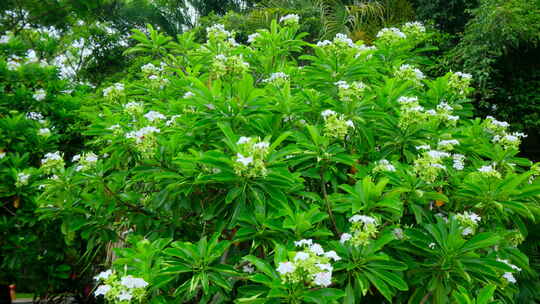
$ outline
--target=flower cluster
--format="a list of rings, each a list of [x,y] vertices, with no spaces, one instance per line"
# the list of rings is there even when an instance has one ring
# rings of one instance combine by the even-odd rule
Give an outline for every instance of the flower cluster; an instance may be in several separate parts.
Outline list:
[[[364,45],[357,45],[346,35],[338,32],[332,41],[328,40],[320,41],[317,44],[317,46],[322,48],[336,53],[340,55],[348,54],[353,53],[357,56],[366,51],[375,49],[375,47],[368,47]]]
[[[34,120],[40,122],[38,123],[45,124],[46,122],[46,120],[44,118],[43,114],[42,114],[38,112],[30,112],[26,114],[26,118],[30,120]]]
[[[91,168],[96,164],[98,160],[98,156],[94,153],[93,152],[90,152],[86,153],[81,154],[83,155],[78,154],[73,157],[71,161],[76,162],[78,163],[76,167],[75,168],[76,171],[85,171]]]
[[[457,72],[454,73],[450,72],[449,74],[449,78],[448,85],[453,89],[459,94],[462,95],[466,95],[470,90],[470,84],[472,80],[472,75],[467,73]]]
[[[254,43],[257,39],[261,37],[261,34],[259,33],[255,33],[248,35],[248,37],[247,42],[251,44],[252,43]]]
[[[41,128],[38,130],[38,134],[39,136],[48,137],[52,135],[52,134],[51,130],[48,128]]]
[[[235,159],[234,166],[235,173],[240,176],[245,176],[250,178],[255,177],[264,177],[267,173],[267,169],[265,165],[265,160],[268,153],[270,144],[268,142],[262,141],[258,138],[252,138],[241,136],[237,142],[238,152]]]
[[[400,113],[398,125],[402,128],[406,128],[410,125],[423,122],[427,119],[427,115],[424,112],[424,107],[420,105],[417,97],[412,97],[402,96],[397,100],[400,105]]]
[[[454,154],[452,155],[453,161],[453,165],[452,165],[454,169],[460,171],[464,169],[464,164],[465,156],[461,154]]]
[[[150,63],[149,63],[142,66],[141,65],[141,70],[143,73],[147,75],[158,74],[163,71],[163,67],[164,63],[159,67],[156,67],[154,64]]]
[[[103,283],[95,288],[94,294],[96,297],[103,296],[108,302],[117,303],[129,303],[133,301],[141,302],[144,298],[146,294],[146,288],[149,284],[143,279],[134,277],[130,275],[121,277],[119,276],[111,270],[106,270],[93,278],[97,281]]]
[[[352,120],[346,120],[344,116],[335,112],[331,110],[327,109],[321,113],[325,122],[324,128],[323,133],[324,131],[324,136],[331,138],[335,138],[343,140],[348,133],[350,128],[354,129],[355,128],[354,124]]]
[[[297,25],[299,22],[300,17],[296,14],[289,14],[280,18],[279,22],[284,24],[287,25]]]
[[[402,28],[403,33],[409,37],[421,37],[425,34],[426,30],[425,26],[420,22],[416,21],[417,22],[408,22],[403,25]]]
[[[454,139],[449,139],[451,140],[443,140],[439,141],[437,145],[438,149],[444,150],[447,151],[452,151],[454,147],[454,146],[459,145],[459,141]]]
[[[373,168],[373,172],[395,172],[396,170],[395,166],[391,164],[388,160],[384,159],[382,159],[377,162],[375,167]]]
[[[220,55],[215,56],[212,62],[211,69],[213,75],[218,78],[225,76],[229,76],[233,77],[241,75],[249,70],[249,63],[245,62],[242,56],[234,55],[230,56],[226,56],[222,54],[218,54]]]
[[[223,41],[228,39],[232,37],[232,33],[231,32],[226,30],[223,24],[215,24],[211,26],[206,28],[207,36],[208,40],[213,41]]]
[[[30,177],[30,174],[22,172],[19,172],[16,177],[16,181],[15,185],[16,187],[20,187],[28,185]]]
[[[407,80],[412,82],[417,86],[422,86],[422,82],[421,82],[425,77],[425,76],[422,71],[421,71],[413,66],[408,64],[404,64],[399,67],[399,68],[395,73],[395,77],[402,80]]]
[[[135,116],[139,114],[142,114],[144,107],[143,103],[139,102],[130,102],[128,103],[123,105],[123,107],[124,111],[131,115]]]
[[[346,101],[350,101],[352,100],[361,98],[367,87],[363,82],[359,82],[357,81],[350,83],[350,84],[345,81],[339,81],[335,83],[338,89],[338,94],[341,100]]]
[[[111,86],[104,89],[103,92],[103,96],[110,99],[115,99],[120,97],[124,95],[126,93],[124,92],[125,88],[124,84],[120,83],[115,83],[115,84]]]
[[[481,217],[477,215],[477,214],[473,212],[466,211],[464,212],[456,215],[455,218],[457,219],[461,226],[463,230],[462,231],[462,235],[465,236],[471,235],[475,233],[477,229],[478,225],[481,220]]]
[[[420,104],[417,97],[413,97],[401,96],[398,100],[400,107],[400,115],[398,124],[401,128],[405,128],[411,125],[426,122],[432,122],[443,123],[450,126],[454,126],[459,119],[459,116],[453,115],[453,108],[448,103],[444,102],[439,103],[435,109],[426,110]]]
[[[485,165],[479,168],[478,171],[484,176],[488,177],[501,178],[501,174],[495,169],[495,163],[494,163],[490,165]]]
[[[414,170],[419,177],[425,181],[429,183],[434,182],[441,172],[446,170],[446,167],[443,163],[443,159],[451,157],[451,154],[443,151],[433,150],[429,150],[422,153],[421,157],[417,158],[414,162]]]
[[[136,149],[145,156],[149,156],[157,145],[157,139],[154,133],[160,133],[160,129],[152,126],[146,126],[136,131],[132,131],[125,134],[126,139],[134,140]]]
[[[392,44],[403,40],[407,38],[407,37],[408,36],[397,28],[394,27],[390,28],[384,28],[379,31],[376,36],[378,40],[386,44]]]
[[[310,239],[305,239],[295,242],[295,246],[302,248],[302,251],[293,252],[289,261],[279,263],[277,270],[281,277],[283,282],[290,283],[303,283],[314,286],[327,287],[331,285],[333,267],[330,263],[331,260],[336,261],[342,260],[334,251],[325,252],[321,245],[315,243]]]
[[[289,80],[289,76],[286,74],[282,72],[275,72],[277,73],[272,73],[269,78],[262,80],[263,82],[272,84],[278,86],[282,85],[288,82]]]
[[[44,100],[47,96],[47,92],[43,89],[37,89],[33,95],[33,98],[38,101],[40,101]]]
[[[160,112],[154,111],[148,111],[144,116],[148,121],[152,122],[161,120],[165,120],[167,119],[165,115],[161,114]]]
[[[492,142],[500,144],[504,149],[510,149],[508,148],[518,149],[520,144],[521,144],[521,138],[523,138],[527,137],[527,135],[523,133],[519,132],[514,132],[512,133],[506,133],[502,135],[494,135],[492,139]]]
[[[374,218],[369,216],[356,214],[352,216],[349,220],[352,224],[350,228],[350,233],[344,233],[341,235],[340,242],[343,243],[349,242],[353,246],[365,246],[369,244],[369,242],[377,236],[379,222]]]
[[[47,153],[41,161],[41,166],[42,170],[46,173],[50,173],[55,171],[64,167],[64,161],[62,156],[60,152],[58,150],[57,152],[51,153]]]

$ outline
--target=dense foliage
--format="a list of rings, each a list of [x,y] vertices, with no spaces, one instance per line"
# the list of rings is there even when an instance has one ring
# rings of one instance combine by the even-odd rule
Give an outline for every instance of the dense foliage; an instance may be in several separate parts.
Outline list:
[[[58,0],[52,7],[43,6],[39,1],[8,1],[0,5],[0,284],[18,282],[35,286],[36,296],[44,300],[69,291],[85,299],[118,303],[530,303],[540,301],[540,243],[535,225],[540,212],[540,166],[520,156],[520,143],[529,136],[519,131],[536,127],[537,73],[503,78],[534,56],[540,21],[534,2],[483,0],[468,14],[450,7],[432,14],[441,3],[413,1],[418,14],[439,22],[435,26],[454,34],[466,24],[463,39],[446,55],[436,52],[454,40],[411,19],[413,6],[406,1],[97,1],[90,4]],[[514,127],[489,115],[515,120],[517,114],[526,119]],[[200,19],[203,25],[191,30],[199,18],[213,11],[219,14]],[[253,7],[247,14],[226,13],[231,8],[242,10]],[[59,14],[41,19],[41,13],[54,9]],[[440,54],[446,61],[433,62]],[[456,72],[456,66],[472,73]],[[528,54],[516,59],[512,53]]]

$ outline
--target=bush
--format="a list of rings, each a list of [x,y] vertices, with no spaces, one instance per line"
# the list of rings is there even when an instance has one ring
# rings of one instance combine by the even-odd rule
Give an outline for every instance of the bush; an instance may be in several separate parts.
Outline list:
[[[1,36],[0,51],[0,159],[0,205],[0,282],[20,283],[35,286],[34,292],[38,295],[46,297],[47,293],[65,291],[72,277],[78,271],[75,267],[77,261],[80,257],[76,247],[66,248],[62,241],[58,242],[58,236],[61,232],[60,221],[40,220],[36,215],[36,194],[40,192],[40,184],[46,171],[40,168],[44,159],[55,160],[60,163],[63,155],[51,153],[61,148],[65,156],[72,155],[82,147],[82,140],[80,132],[85,122],[77,114],[82,105],[82,97],[91,87],[70,82],[60,77],[61,71],[55,66],[46,62],[57,47],[54,40],[45,34],[41,35],[30,30],[20,35],[9,34]]]
[[[421,71],[428,34],[421,24],[409,23],[398,29],[382,29],[373,47],[353,42],[344,35],[314,45],[302,41],[296,16],[290,15],[273,21],[269,30],[260,30],[249,37],[250,46],[236,44],[227,30],[218,24],[207,29],[208,39],[204,44],[195,43],[193,33],[182,34],[176,42],[149,27],[148,34],[136,30],[133,36],[139,43],[127,53],[149,56],[138,74],[99,90],[92,107],[82,111],[92,124],[83,131],[88,138],[86,150],[72,159],[45,162],[40,172],[58,177],[45,180],[38,211],[42,218],[62,221],[62,231],[69,243],[80,237],[99,268],[109,268],[109,260],[102,260],[104,250],[116,257],[111,271],[99,273],[96,294],[111,302],[139,301],[172,302],[321,303],[375,301],[422,303],[430,302],[487,303],[492,299],[512,302],[518,291],[521,276],[535,276],[519,246],[527,237],[526,221],[534,221],[539,214],[540,168],[516,154],[523,134],[511,132],[507,123],[492,118],[472,119],[470,75],[457,72],[429,80]]]

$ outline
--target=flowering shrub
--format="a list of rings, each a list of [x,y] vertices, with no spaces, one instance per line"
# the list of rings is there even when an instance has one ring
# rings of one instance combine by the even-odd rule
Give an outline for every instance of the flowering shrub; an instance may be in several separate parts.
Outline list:
[[[517,156],[521,135],[510,132],[507,125],[492,118],[471,119],[469,75],[454,72],[433,80],[422,73],[422,51],[429,34],[419,22],[382,30],[372,47],[343,35],[312,45],[301,40],[306,34],[298,32],[298,15],[287,15],[249,37],[249,46],[236,43],[233,33],[218,24],[207,29],[207,43],[195,44],[192,32],[181,35],[176,42],[149,27],[146,34],[135,29],[133,37],[138,43],[127,54],[143,54],[152,59],[137,66],[137,73],[97,90],[90,105],[80,111],[91,122],[84,129],[86,148],[73,157],[57,146],[44,151],[40,174],[47,178],[38,198],[40,216],[62,222],[62,231],[68,240],[82,239],[89,252],[100,250],[90,244],[128,245],[116,249],[117,260],[94,292],[110,302],[156,301],[161,302],[333,303],[338,302],[447,303],[448,299],[484,295],[509,302],[516,296],[521,273],[533,273],[526,256],[517,247],[527,236],[524,222],[537,220],[540,189],[537,165]],[[26,172],[17,172],[19,185],[30,182]],[[126,277],[141,284],[123,284]],[[32,92],[42,99],[42,92]]]

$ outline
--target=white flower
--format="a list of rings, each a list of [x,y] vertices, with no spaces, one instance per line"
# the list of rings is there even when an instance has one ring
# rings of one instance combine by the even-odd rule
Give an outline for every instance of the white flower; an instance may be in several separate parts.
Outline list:
[[[254,273],[255,272],[255,268],[251,264],[248,264],[244,265],[242,269],[243,269],[243,272],[250,274]]]
[[[73,162],[78,162],[80,160],[81,156],[80,154],[77,154],[73,156],[72,161]]]
[[[141,71],[148,74],[154,73],[159,71],[159,68],[158,68],[154,65],[151,63],[147,63],[149,64],[146,64],[141,67]]]
[[[2,151],[1,153],[0,151],[0,159],[3,159],[6,155],[6,153]]]
[[[120,125],[118,124],[114,124],[116,125],[113,125],[107,128],[109,130],[114,130],[120,128]]]
[[[112,274],[112,270],[108,269],[110,270],[104,271],[95,276],[94,279],[97,281],[101,280],[105,280],[109,278]]]
[[[490,173],[495,171],[495,169],[491,166],[493,165],[485,165],[487,166],[483,166],[477,170],[480,172],[485,173]]]
[[[253,157],[244,157],[242,154],[238,153],[237,154],[237,162],[239,162],[243,164],[244,166],[248,166],[249,164],[253,162]]]
[[[259,33],[252,33],[254,34],[250,34],[248,37],[247,43],[248,41],[248,43],[252,43],[258,38],[261,36]]]
[[[385,36],[392,36],[403,39],[406,38],[406,35],[398,29],[394,27],[390,28],[384,28],[379,31],[376,36],[378,38]]]
[[[45,99],[47,95],[46,91],[43,89],[38,89],[40,90],[35,90],[37,91],[33,94],[33,98],[37,100],[37,101],[41,101]]]
[[[183,98],[190,98],[194,96],[196,94],[192,93],[194,92],[188,91],[183,95]]]
[[[132,298],[133,297],[132,294],[127,291],[122,291],[117,297],[118,300],[121,301],[130,301]]]
[[[458,145],[460,141],[453,139],[450,140],[443,140],[439,141],[438,146],[440,147],[444,147],[452,145]]]
[[[295,246],[299,247],[305,245],[311,246],[313,243],[312,239],[303,239],[299,241],[296,241],[294,242]]]
[[[376,169],[377,169],[390,172],[395,172],[396,170],[395,166],[391,164],[388,160],[384,159],[383,159],[379,161],[378,161]]]
[[[25,185],[27,184],[30,177],[30,174],[25,173],[21,172],[17,174],[17,179],[20,184]]]
[[[111,286],[109,285],[99,285],[94,293],[94,294],[96,297],[101,295],[105,296],[111,289]]]
[[[247,143],[252,139],[249,137],[248,137],[241,136],[237,142],[237,145],[239,145]]]
[[[4,36],[0,36],[0,43],[3,44],[9,43],[9,42],[11,38],[11,36],[9,35],[2,35]]]
[[[97,162],[98,158],[98,156],[92,152],[91,152],[87,154],[85,158],[85,161],[88,162],[92,163]]]
[[[275,72],[277,73],[272,73],[269,78],[263,80],[263,82],[272,82],[281,79],[286,80],[290,77],[288,75],[282,72]]]
[[[335,261],[337,261],[341,260],[341,256],[340,258],[335,251],[332,250],[327,252],[323,255],[326,257],[331,259]]]
[[[418,101],[418,98],[413,96],[413,97],[402,96],[398,98],[398,103],[405,104],[409,104],[414,103]]]
[[[414,147],[418,150],[429,150],[432,148],[428,145],[422,145]]]
[[[7,65],[8,69],[12,71],[18,69],[20,67],[20,63],[16,61],[12,58],[9,58],[7,61]]]
[[[408,22],[404,24],[404,28],[413,28],[420,32],[424,32],[426,31],[424,25],[420,22],[417,21],[413,22]]]
[[[319,272],[321,273],[316,273],[314,276],[314,283],[319,286],[326,287],[330,286],[331,285],[331,281],[332,275],[330,272]]]
[[[310,251],[311,251],[317,255],[322,255],[324,254],[324,250],[320,244],[314,243],[309,247]]]
[[[255,144],[252,146],[256,149],[265,149],[269,148],[269,145],[271,145],[267,142],[260,142]]]
[[[293,23],[297,24],[299,21],[299,16],[296,14],[288,14],[288,15],[281,17],[279,21],[282,22],[289,24],[287,23]]]
[[[317,263],[316,265],[319,269],[324,270],[325,270],[331,273],[333,270],[333,266],[332,268],[331,264],[327,263],[325,264]]]
[[[44,118],[42,114],[38,112],[29,112],[28,114],[27,112],[26,118],[32,120],[43,120]]]
[[[324,47],[332,44],[332,42],[328,40],[323,40],[325,41],[321,41],[317,42],[317,46],[320,47]]]
[[[289,262],[281,262],[276,270],[281,274],[284,275],[288,273],[291,273],[295,271],[296,267],[293,263]]]
[[[350,87],[350,85],[345,81],[341,80],[339,81],[338,81],[334,83],[338,88],[343,89],[349,89]]]
[[[470,227],[465,227],[467,228],[463,229],[462,234],[464,236],[466,236],[472,234],[474,232],[472,228]]]
[[[298,261],[299,260],[303,261],[309,258],[309,254],[305,252],[297,252],[294,258],[294,261]]]
[[[142,143],[146,135],[154,133],[160,133],[160,129],[156,128],[152,126],[148,126],[140,129],[141,130],[133,131],[129,132],[125,134],[125,137],[129,139],[135,139],[136,144],[137,143]]]
[[[344,123],[349,127],[350,127],[354,129],[355,125],[354,127],[354,124],[352,120],[348,120]]]
[[[141,278],[137,278],[133,277],[130,275],[129,275],[122,278],[120,284],[128,288],[143,288],[147,286],[148,286],[148,284],[145,280]]]
[[[376,224],[376,219],[372,217],[363,215],[353,215],[349,220],[349,222],[355,223],[361,221],[359,222],[363,222],[365,224]]]
[[[326,119],[329,116],[338,114],[334,111],[329,109],[323,111],[322,110],[321,115],[324,116],[322,117]]]
[[[49,128],[41,128],[40,130],[39,128],[38,135],[43,136],[50,136],[51,134],[51,132]]]
[[[446,168],[446,166],[436,163],[431,163],[430,166],[436,168],[442,169],[445,170]]]
[[[430,249],[434,249],[436,246],[436,244],[432,242],[432,244],[431,242],[428,246]]]
[[[340,243],[344,243],[352,238],[352,235],[348,233],[343,233],[340,238]]]
[[[476,214],[477,213],[471,212],[464,212],[464,216],[465,215],[472,221],[476,224],[477,224],[481,221],[481,217]]]
[[[165,115],[162,114],[156,111],[150,111],[143,116],[148,120],[152,122],[156,120],[159,120],[166,119]]]
[[[44,164],[50,161],[57,161],[62,160],[62,156],[61,156],[59,151],[52,153],[47,153],[41,161],[42,164]]]
[[[467,73],[459,72],[455,72],[454,74],[462,78],[471,79],[472,77],[472,75]]]
[[[452,156],[453,160],[453,168],[457,170],[463,170],[464,168],[464,164],[463,162],[465,158],[465,156],[461,154],[455,154]]]
[[[446,102],[442,102],[438,104],[437,107],[438,110],[451,111],[453,111],[453,108]]]
[[[515,278],[512,273],[508,272],[506,272],[503,274],[503,278],[507,280],[510,283],[515,283],[517,282]]]
[[[431,150],[426,152],[428,155],[430,157],[434,159],[438,159],[450,157],[450,154],[446,152],[434,150]]]

